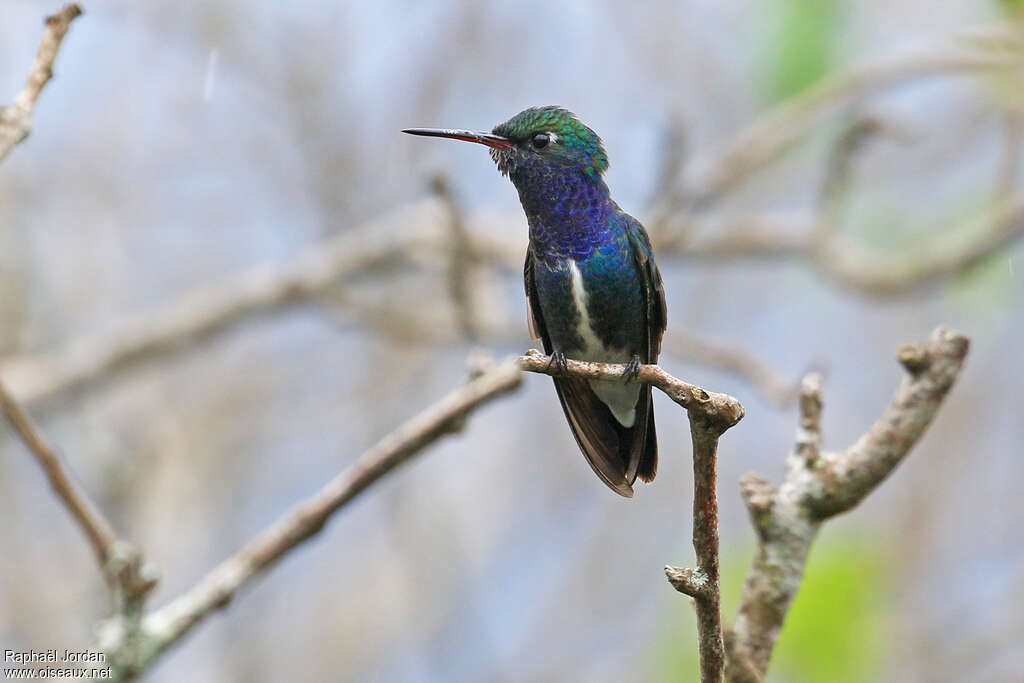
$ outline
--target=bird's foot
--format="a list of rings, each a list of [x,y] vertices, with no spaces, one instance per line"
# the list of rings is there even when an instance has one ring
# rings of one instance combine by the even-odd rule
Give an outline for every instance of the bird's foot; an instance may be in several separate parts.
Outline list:
[[[624,380],[628,383],[628,382],[636,380],[639,374],[640,369],[643,364],[640,359],[639,355],[634,354],[626,366],[623,376]]]
[[[557,370],[563,372],[567,370],[567,358],[565,353],[560,351],[554,351],[550,356],[546,369],[550,370],[553,366]]]

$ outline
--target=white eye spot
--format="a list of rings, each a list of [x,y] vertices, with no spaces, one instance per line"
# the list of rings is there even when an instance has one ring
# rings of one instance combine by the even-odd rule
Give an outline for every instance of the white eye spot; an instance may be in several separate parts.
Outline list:
[[[552,132],[548,132],[547,134],[549,138],[549,144],[553,144],[557,143],[559,139],[556,133]]]

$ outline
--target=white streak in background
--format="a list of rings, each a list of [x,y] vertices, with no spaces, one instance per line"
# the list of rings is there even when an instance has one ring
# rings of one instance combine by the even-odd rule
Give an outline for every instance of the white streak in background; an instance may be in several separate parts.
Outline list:
[[[1013,256],[1011,256],[1007,258],[1007,263],[1009,272],[1011,276],[1015,275],[1013,260]]]
[[[203,88],[203,97],[204,101],[211,101],[215,85],[219,50],[215,48],[210,50]]]

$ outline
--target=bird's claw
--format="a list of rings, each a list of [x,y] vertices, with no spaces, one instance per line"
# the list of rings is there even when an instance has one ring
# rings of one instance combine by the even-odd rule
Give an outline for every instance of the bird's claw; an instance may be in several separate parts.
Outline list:
[[[643,364],[641,361],[639,356],[634,354],[628,363],[623,373],[623,377],[626,382],[628,382],[636,380],[639,374],[640,369]]]
[[[546,369],[550,370],[553,366],[557,370],[563,372],[567,370],[567,358],[564,352],[558,351],[554,351],[550,356]]]

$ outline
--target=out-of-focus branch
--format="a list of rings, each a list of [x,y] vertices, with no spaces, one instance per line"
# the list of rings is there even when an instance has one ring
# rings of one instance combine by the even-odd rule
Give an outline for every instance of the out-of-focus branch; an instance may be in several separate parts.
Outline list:
[[[445,204],[448,210],[451,241],[450,261],[448,271],[448,283],[450,296],[454,307],[456,322],[461,335],[468,340],[477,340],[479,335],[472,283],[472,276],[478,259],[461,209],[446,178],[440,174],[432,178],[431,185],[433,191]]]
[[[1005,202],[1013,199],[1021,173],[1021,151],[1024,144],[1024,121],[1019,110],[1008,111],[1003,113],[1003,137],[998,167],[994,184],[993,201],[998,202]]]
[[[295,506],[231,557],[215,568],[187,592],[162,608],[144,617],[140,631],[131,638],[124,638],[116,629],[101,635],[101,647],[110,654],[113,661],[127,663],[117,672],[122,680],[128,680],[142,672],[164,651],[177,642],[215,610],[225,607],[240,588],[258,577],[302,543],[320,531],[332,515],[371,485],[445,435],[461,428],[467,415],[491,400],[516,388],[521,384],[522,376],[515,362],[508,363],[476,371],[476,377],[415,417],[384,438],[358,458],[354,465],[329,482],[316,494]]]
[[[434,198],[386,215],[359,228],[303,250],[295,258],[280,264],[263,264],[184,295],[168,303],[128,319],[105,333],[73,342],[65,348],[49,354],[16,357],[0,361],[0,375],[13,395],[23,402],[32,403],[100,381],[136,361],[183,348],[246,319],[316,297],[334,285],[390,261],[416,252],[418,246],[437,243],[439,231],[445,222],[445,206]]]
[[[698,258],[705,262],[716,260],[758,259],[762,260],[801,259],[809,263],[823,276],[850,290],[875,298],[885,298],[904,294],[954,276],[983,260],[1000,249],[1024,237],[1024,197],[1018,196],[995,205],[981,217],[970,219],[943,237],[903,254],[882,253],[863,247],[831,229],[825,218],[794,220],[789,225],[774,219],[751,217],[733,222],[728,229],[719,234],[678,247],[677,252],[681,257]]]
[[[106,628],[116,630],[124,640],[132,640],[137,637],[146,596],[158,583],[156,566],[145,562],[141,553],[130,543],[119,538],[111,525],[81,487],[74,482],[57,455],[33,426],[28,417],[0,383],[0,410],[23,442],[43,468],[54,492],[77,523],[93,548],[101,571],[109,587],[112,600],[113,614],[104,624]]]
[[[664,337],[662,348],[664,352],[680,359],[720,370],[750,384],[768,402],[779,407],[787,407],[796,400],[798,388],[796,382],[791,381],[758,357],[751,351],[703,338],[684,330],[670,331]],[[367,302],[340,290],[330,294],[330,300],[342,313],[375,332],[405,343],[442,345],[457,342],[458,336],[446,318],[401,300],[383,304],[377,301]],[[503,345],[521,344],[526,338],[526,325],[510,321],[478,326],[479,336],[490,344]],[[500,302],[491,300],[491,305],[498,307]]]
[[[875,116],[859,116],[854,118],[839,137],[826,162],[824,176],[819,194],[817,211],[823,217],[817,228],[829,227],[829,218],[833,217],[847,195],[851,184],[854,163],[860,154],[872,140],[883,135],[890,139],[906,142],[912,139],[910,132],[891,122]]]
[[[450,261],[451,239],[444,229],[449,220],[444,202],[429,198],[305,250],[291,260],[278,264],[265,264],[188,293],[164,305],[130,318],[104,333],[71,342],[63,349],[40,355],[29,354],[0,360],[0,375],[13,396],[27,405],[97,383],[134,363],[179,350],[252,317],[321,297],[334,286],[397,259]],[[744,216],[726,220],[715,234],[661,250],[661,257],[699,258],[703,262],[738,258],[780,259],[803,258],[816,265],[822,274],[855,291],[878,297],[896,295],[955,275],[1024,235],[1024,197],[997,206],[992,213],[957,229],[952,236],[907,255],[882,257],[816,225],[816,220],[779,216]],[[473,233],[473,249],[481,263],[511,271],[520,271],[525,240],[502,237],[515,231],[488,224],[489,231]],[[764,375],[736,365],[735,358],[712,358],[710,364],[732,368],[766,390],[773,383]]]
[[[53,66],[62,42],[73,20],[82,14],[80,6],[73,3],[65,6],[57,13],[46,18],[44,33],[26,82],[11,105],[0,108],[0,162],[4,159],[18,143],[22,142],[31,132],[33,115],[37,101],[43,89],[53,76]]]
[[[969,221],[955,230],[951,236],[921,247],[915,253],[883,258],[878,254],[855,245],[847,239],[837,235],[821,241],[815,262],[820,271],[845,286],[873,297],[889,297],[932,284],[960,273],[1024,236],[1024,197],[1019,196],[1009,201],[996,204],[989,213]]]
[[[686,209],[689,199],[684,193],[682,180],[688,153],[686,126],[681,117],[673,116],[663,130],[658,146],[660,154],[659,167],[654,186],[646,205],[647,209],[645,213],[649,216],[646,226],[652,241],[657,245],[665,235],[671,234],[673,218]],[[683,241],[686,235],[677,233],[672,236]]]
[[[667,353],[724,371],[749,383],[766,399],[777,406],[784,407],[794,403],[798,392],[796,384],[746,350],[719,343],[706,340],[687,331],[669,331],[663,341],[663,349]]]
[[[721,217],[699,215],[700,200],[721,193],[778,155],[813,122],[864,95],[914,78],[943,73],[966,73],[1020,66],[1021,55],[1012,30],[1000,25],[970,31],[954,51],[900,58],[858,68],[837,76],[773,110],[740,132],[695,188],[678,196],[664,188],[657,193],[666,206],[678,207],[683,196],[687,207],[673,227],[657,207],[652,225],[660,258],[698,259],[703,263],[738,259],[802,260],[845,288],[873,297],[893,296],[951,277],[1024,235],[1024,198],[1009,193],[1017,173],[1018,124],[1010,121],[995,205],[992,212],[908,253],[880,255],[831,230],[832,217],[821,211],[800,216],[759,214]],[[51,353],[0,359],[0,374],[14,397],[27,404],[99,382],[134,362],[178,350],[251,317],[322,296],[339,282],[396,258],[445,262],[459,326],[465,333],[481,333],[469,278],[471,267],[488,265],[512,272],[520,271],[525,240],[519,215],[501,217],[502,224],[472,227],[445,193],[440,199],[427,200],[307,249],[289,261],[255,267],[132,318],[100,335],[77,340]],[[864,125],[837,148],[822,191],[823,202],[832,203],[847,181],[851,154],[873,128]],[[683,142],[669,140],[661,186],[677,185]],[[752,366],[720,357],[710,360],[747,376],[770,395],[776,394],[765,374],[751,373]],[[60,21],[48,23],[47,35],[59,33]]]
[[[704,163],[690,193],[696,208],[704,207],[778,157],[817,123],[831,113],[863,97],[908,81],[931,76],[988,71],[1019,66],[1021,62],[1020,52],[993,48],[1006,43],[1001,38],[1013,35],[1014,28],[1006,23],[974,28],[954,37],[950,42],[957,46],[952,50],[946,47],[929,52],[889,59],[853,68],[825,79],[802,94],[770,110],[739,131],[715,157]]]
[[[0,409],[15,432],[43,469],[54,492],[77,523],[91,545],[101,568],[105,568],[111,556],[117,537],[112,527],[84,490],[75,483],[62,464],[59,457],[36,430],[27,415],[0,382]]]
[[[676,589],[694,598],[697,611],[701,673],[703,683],[722,681],[725,668],[725,659],[720,605],[718,505],[716,492],[717,472],[717,445],[722,434],[742,419],[744,412],[739,402],[729,395],[710,392],[675,378],[656,365],[643,365],[636,379],[657,388],[687,410],[690,423],[694,467],[693,540],[697,561],[697,569],[665,567],[666,576]],[[621,379],[627,369],[627,365],[595,363],[568,360],[564,369],[551,362],[551,357],[532,349],[518,360],[522,369],[557,376],[571,376],[592,379]]]
[[[758,548],[744,586],[735,628],[734,654],[762,677],[767,670],[771,654],[787,613],[798,590],[811,545],[824,521],[857,505],[887,477],[904,458],[930,424],[962,368],[969,344],[967,337],[946,328],[938,328],[925,346],[907,345],[900,349],[898,359],[908,373],[882,417],[854,444],[843,452],[828,453],[820,451],[821,382],[817,376],[809,376],[803,384],[800,403],[801,414],[795,449],[787,459],[787,477],[777,489],[756,475],[746,475],[741,481],[742,493],[758,537]]]

